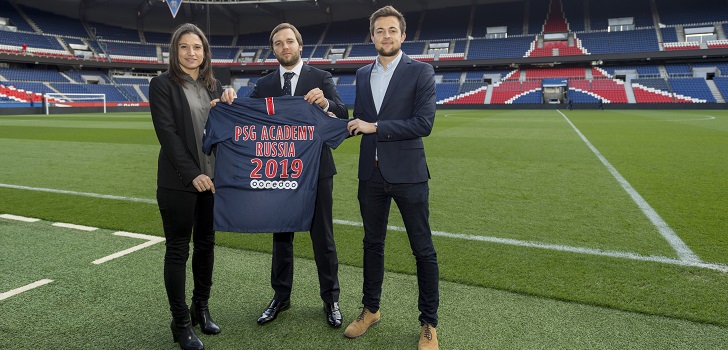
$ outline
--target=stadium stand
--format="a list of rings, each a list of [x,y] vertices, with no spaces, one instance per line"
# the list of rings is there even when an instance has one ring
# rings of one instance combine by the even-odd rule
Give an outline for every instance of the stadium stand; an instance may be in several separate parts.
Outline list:
[[[667,25],[692,24],[699,24],[719,22],[724,22],[728,17],[728,9],[725,2],[709,0],[692,0],[688,2],[678,1],[655,1],[660,20]]]
[[[425,20],[422,25],[421,31],[417,40],[455,39],[466,37],[469,21],[463,19],[470,18],[470,11],[471,7],[453,7],[444,9],[432,10],[425,12],[424,17]],[[435,18],[438,20],[429,20],[429,18]]]
[[[488,27],[507,27],[507,37],[514,36],[518,36],[523,34],[523,21],[524,3],[520,2],[510,2],[512,3],[492,4],[481,4],[476,6],[474,18],[474,23],[471,36],[477,38],[482,38],[486,37]],[[500,15],[494,17],[493,13],[499,13]]]
[[[633,62],[585,63],[547,68],[523,67],[519,69],[506,69],[506,64],[487,69],[487,61],[564,56],[612,55],[681,50],[719,50],[728,48],[728,3],[708,0],[696,0],[686,4],[655,1],[654,12],[649,0],[617,0],[613,2],[568,0],[516,1],[448,7],[407,12],[407,39],[402,45],[403,52],[423,61],[467,60],[486,64],[456,71],[451,66],[438,73],[437,101],[444,104],[482,103],[499,104],[542,103],[541,79],[560,78],[569,79],[569,93],[577,103],[585,102],[629,103],[627,91],[632,90],[635,103],[716,102],[706,81],[705,70],[695,72],[695,68],[713,68],[709,73],[719,91],[725,96],[728,63],[720,62],[679,63],[655,62],[640,65]],[[43,67],[37,70],[28,64],[16,63],[4,64],[0,74],[16,91],[51,92],[82,92],[107,91],[110,99],[122,101],[144,101],[148,95],[148,78],[118,76],[106,70],[116,68],[114,63],[157,65],[155,69],[146,68],[150,74],[164,69],[163,53],[168,51],[169,33],[148,32],[91,21],[83,21],[22,5],[10,0],[0,0],[0,18],[7,18],[10,30],[0,30],[0,53],[56,57],[60,59],[90,59],[109,63],[104,67],[85,71],[78,67]],[[371,62],[377,54],[367,32],[360,29],[368,27],[368,17],[314,24],[299,27],[305,40],[302,57],[312,64],[360,65]],[[268,45],[269,30],[256,33],[211,35],[213,63],[219,66],[236,66],[240,64],[267,69],[278,64]],[[714,25],[718,39],[704,42],[686,41],[683,26]],[[336,70],[337,87],[346,92],[345,103],[353,103],[353,68],[348,66],[345,70]],[[633,18],[633,26],[610,27],[609,19]],[[430,51],[430,44],[445,45],[436,55]],[[239,88],[248,93],[256,77],[249,77],[249,83]],[[334,62],[330,56],[332,49],[343,52]],[[558,39],[546,38],[547,34],[564,34]],[[87,48],[77,52],[70,45]],[[246,59],[241,63],[240,53],[245,53]]]
[[[669,78],[668,80],[674,92],[677,94],[691,97],[695,103],[703,103],[710,102],[715,103],[716,101],[704,78]]]
[[[635,28],[643,28],[654,27],[652,12],[650,5],[650,0],[634,0],[630,1],[620,2],[618,5],[613,2],[605,1],[589,1],[589,14],[591,30],[596,31],[609,29],[608,19],[612,18],[634,18],[634,24]]]
[[[605,54],[639,52],[659,51],[657,36],[654,29],[642,29],[616,32],[596,32],[582,33],[578,35],[582,42],[583,47],[591,54]]]
[[[720,92],[723,98],[728,100],[728,77],[715,77],[713,80],[716,86]]]

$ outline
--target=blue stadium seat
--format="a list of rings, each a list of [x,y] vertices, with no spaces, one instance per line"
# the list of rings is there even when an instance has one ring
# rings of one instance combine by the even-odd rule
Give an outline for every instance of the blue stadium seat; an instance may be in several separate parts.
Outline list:
[[[668,81],[674,92],[678,94],[715,103],[716,101],[704,78],[670,78]]]
[[[25,6],[20,6],[21,10],[40,28],[43,33],[48,34],[52,34],[72,37],[87,38],[89,35],[79,20],[66,17]]]
[[[455,7],[429,10],[425,13],[424,21],[419,35],[416,39],[417,40],[457,39],[466,37],[468,21],[463,19],[470,18],[470,6]]]
[[[524,2],[512,2],[508,3],[488,4],[481,4],[476,6],[474,23],[471,36],[475,38],[480,38],[485,37],[487,27],[492,27],[507,26],[507,35],[511,36],[523,34],[523,19],[525,11]],[[496,16],[492,14],[500,13]]]
[[[580,91],[573,88],[569,88],[567,95],[568,99],[572,100],[574,104],[575,103],[598,103],[600,99],[584,91]]]
[[[589,13],[591,26],[591,30],[606,30],[608,27],[608,19],[612,18],[633,17],[636,28],[641,28],[654,27],[651,8],[649,0],[629,0],[625,1],[621,1],[617,4],[607,1],[589,1]]]
[[[604,54],[659,51],[657,36],[654,29],[643,29],[641,30],[635,30],[615,32],[598,32],[582,33],[577,36],[582,42],[583,47],[585,47],[590,54]]]
[[[30,32],[36,32],[33,28],[25,19],[21,14],[17,12],[15,8],[7,1],[0,1],[0,14],[4,17],[8,18],[11,22],[19,31]]]
[[[70,82],[57,71],[40,69],[20,68],[0,68],[0,74],[9,80],[16,81],[24,81],[47,82]]]
[[[668,25],[689,24],[701,24],[719,22],[725,22],[728,17],[728,5],[725,1],[705,0],[693,0],[689,1],[655,1],[661,22]]]
[[[458,83],[442,83],[436,85],[436,101],[440,101],[447,98],[454,97],[458,92],[460,84]]]
[[[516,98],[512,103],[515,104],[539,104],[543,103],[543,94],[541,90],[530,91]]]
[[[531,42],[533,42],[535,38],[531,36],[527,36],[523,37],[519,37],[503,39],[477,39],[471,40],[467,59],[481,59],[504,58],[510,58],[523,57],[529,49]]]
[[[364,43],[369,36],[368,34],[368,30],[361,30],[364,28],[369,28],[369,21],[366,17],[359,19],[355,19],[348,21],[342,21],[332,22],[325,35],[322,44],[335,44],[358,43]],[[406,18],[409,24],[409,18]]]

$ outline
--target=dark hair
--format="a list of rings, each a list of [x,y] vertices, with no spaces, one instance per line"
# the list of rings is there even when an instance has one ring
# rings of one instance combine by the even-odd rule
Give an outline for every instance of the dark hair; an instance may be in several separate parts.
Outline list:
[[[172,35],[169,50],[169,64],[168,71],[171,80],[179,85],[183,86],[187,83],[184,78],[185,73],[180,66],[179,57],[179,50],[178,45],[182,36],[186,34],[194,34],[199,37],[203,45],[204,57],[200,69],[199,75],[208,91],[214,91],[217,89],[216,80],[214,77],[212,69],[211,52],[209,43],[203,32],[195,25],[190,23],[186,23],[179,26]]]
[[[272,30],[272,31],[269,38],[269,41],[271,49],[274,49],[273,40],[274,35],[280,31],[284,29],[290,29],[292,30],[297,41],[300,47],[302,47],[303,46],[302,37],[300,33],[295,26],[289,23],[282,23],[278,25]]]
[[[406,30],[406,22],[404,16],[400,12],[390,5],[381,8],[375,11],[370,17],[370,34],[373,35],[374,33],[374,28],[375,22],[378,18],[383,17],[394,16],[399,20],[400,26],[400,31],[404,34]]]

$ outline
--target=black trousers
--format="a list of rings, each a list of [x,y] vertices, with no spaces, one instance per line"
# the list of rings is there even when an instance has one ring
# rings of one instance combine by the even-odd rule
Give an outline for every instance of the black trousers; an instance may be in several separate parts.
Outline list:
[[[214,258],[215,233],[213,229],[213,194],[209,191],[199,193],[157,188],[157,199],[165,233],[164,281],[172,315],[175,320],[181,322],[189,321],[189,311],[185,295],[186,271],[186,265],[189,255],[189,244],[192,237],[193,245],[192,268],[194,285],[192,299],[196,302],[209,300],[210,295]]]
[[[338,302],[340,290],[338,278],[338,260],[334,238],[332,213],[333,201],[332,195],[333,189],[333,177],[318,179],[318,186],[313,219],[310,232],[315,261],[317,266],[321,298],[325,303]],[[272,267],[271,272],[271,285],[275,293],[275,299],[286,300],[290,298],[293,280],[294,261],[293,254],[293,232],[273,233]]]
[[[438,320],[437,311],[439,307],[439,269],[429,223],[429,191],[428,182],[408,184],[390,184],[385,181],[377,167],[369,181],[359,181],[358,196],[364,229],[363,286],[363,305],[373,312],[379,310],[384,274],[384,248],[391,201],[393,199],[399,208],[416,262],[419,297],[418,299],[419,319],[421,323],[428,323],[436,327]]]

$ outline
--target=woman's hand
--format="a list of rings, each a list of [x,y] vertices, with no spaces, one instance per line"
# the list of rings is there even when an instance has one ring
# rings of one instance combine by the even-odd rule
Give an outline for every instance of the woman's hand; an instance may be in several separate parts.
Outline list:
[[[215,188],[212,179],[208,176],[204,174],[199,174],[192,182],[193,186],[200,192],[203,192],[209,190],[213,193],[215,193]]]

